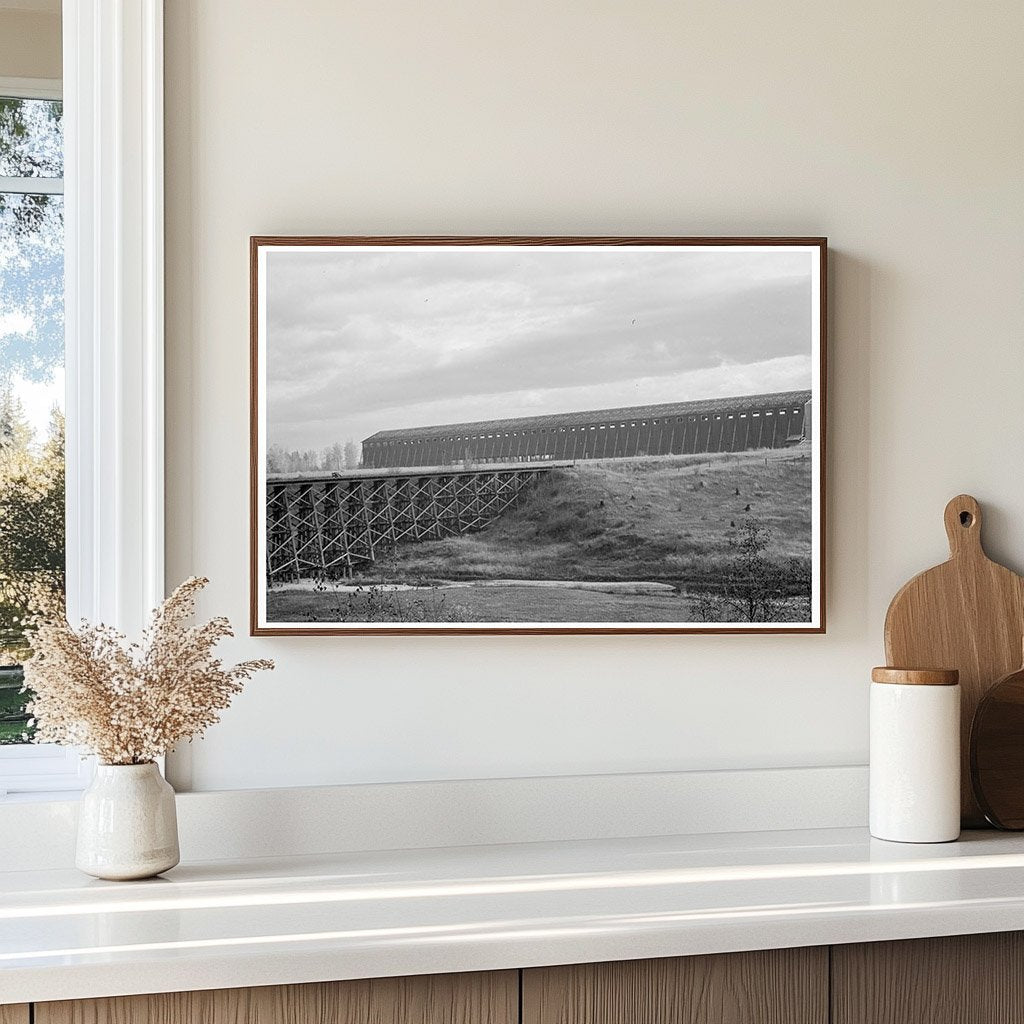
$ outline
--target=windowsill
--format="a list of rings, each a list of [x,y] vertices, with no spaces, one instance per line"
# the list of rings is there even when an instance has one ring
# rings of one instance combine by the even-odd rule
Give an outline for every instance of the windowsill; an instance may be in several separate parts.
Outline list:
[[[0,804],[17,802],[26,803],[76,799],[91,781],[95,762],[94,758],[85,756],[74,749],[49,744],[0,745]]]
[[[27,804],[65,802],[79,800],[82,790],[56,791],[22,792],[8,793],[0,790],[0,803],[7,804]]]
[[[863,828],[517,844],[182,864],[160,879],[131,884],[103,883],[68,870],[0,873],[0,992],[11,1002],[508,968],[1024,929],[1024,837],[993,832],[966,833],[960,843],[913,847],[870,840]]]

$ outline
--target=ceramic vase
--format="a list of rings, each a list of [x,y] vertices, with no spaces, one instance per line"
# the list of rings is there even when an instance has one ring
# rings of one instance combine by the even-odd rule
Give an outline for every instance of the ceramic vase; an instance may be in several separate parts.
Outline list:
[[[152,877],[175,866],[180,860],[174,790],[164,779],[154,762],[138,765],[97,765],[93,781],[81,797],[76,857],[76,865],[80,870],[97,878],[112,880],[128,880]]]

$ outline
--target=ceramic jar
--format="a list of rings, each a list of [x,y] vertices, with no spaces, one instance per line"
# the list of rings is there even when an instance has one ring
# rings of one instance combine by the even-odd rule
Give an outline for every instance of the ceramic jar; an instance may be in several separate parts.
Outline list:
[[[175,866],[180,860],[174,790],[164,779],[154,762],[138,765],[97,765],[93,781],[81,798],[75,866],[98,879],[125,880],[152,877]]]
[[[961,760],[960,688],[956,670],[876,668],[872,673],[870,704],[870,834],[877,839],[911,843],[947,842],[958,838],[960,831]]]

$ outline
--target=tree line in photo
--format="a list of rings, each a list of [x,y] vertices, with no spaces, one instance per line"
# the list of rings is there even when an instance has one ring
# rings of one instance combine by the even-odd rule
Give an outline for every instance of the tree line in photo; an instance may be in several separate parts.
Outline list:
[[[289,450],[278,444],[269,446],[267,452],[267,473],[274,474],[309,472],[340,472],[359,468],[361,463],[361,444],[352,440],[348,440],[343,443],[338,442],[321,449]]]

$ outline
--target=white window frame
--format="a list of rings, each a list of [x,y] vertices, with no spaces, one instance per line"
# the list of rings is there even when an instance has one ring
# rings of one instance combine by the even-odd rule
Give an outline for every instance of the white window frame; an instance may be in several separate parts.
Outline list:
[[[62,100],[62,84],[60,80],[52,79],[0,76],[0,97],[57,101]],[[34,178],[18,177],[8,177],[0,175],[0,192],[8,192],[28,194],[62,194],[64,190],[64,182],[62,178],[45,177]]]
[[[51,99],[63,94],[65,142],[65,288],[67,605],[69,618],[107,622],[130,634],[139,634],[149,611],[162,599],[164,590],[163,279],[163,0],[63,0],[63,83],[34,81]],[[85,787],[93,764],[60,747],[27,745],[0,748],[0,793],[60,793]],[[17,80],[26,90],[34,80]]]

